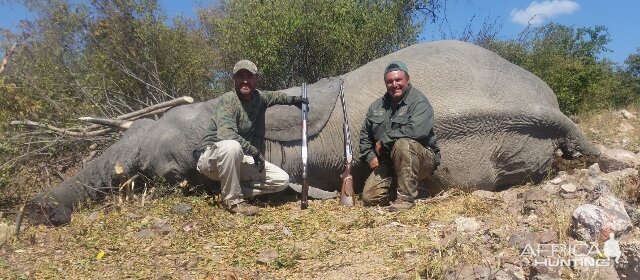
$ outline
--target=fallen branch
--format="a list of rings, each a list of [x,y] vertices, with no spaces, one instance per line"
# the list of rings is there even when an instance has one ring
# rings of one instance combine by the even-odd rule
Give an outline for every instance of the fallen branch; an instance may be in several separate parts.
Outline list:
[[[50,125],[32,121],[28,120],[22,121],[13,121],[9,124],[14,125],[21,125],[35,127],[43,128],[61,134],[65,135],[81,137],[86,136],[95,136],[103,134],[111,131],[113,129],[109,128],[100,130],[87,132],[76,132],[69,129],[60,128]]]

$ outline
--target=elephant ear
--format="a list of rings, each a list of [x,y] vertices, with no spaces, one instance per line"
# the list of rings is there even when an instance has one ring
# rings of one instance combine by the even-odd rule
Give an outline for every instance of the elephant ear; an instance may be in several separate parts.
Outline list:
[[[307,125],[308,137],[312,137],[318,134],[324,127],[327,123],[335,106],[340,90],[340,86],[344,81],[340,78],[330,78],[328,79],[323,79],[313,84],[307,86],[307,91],[309,102],[309,112],[307,118]],[[302,121],[301,112],[296,106],[280,105],[276,105],[267,109],[265,117],[266,125],[265,138],[274,141],[292,141],[301,139],[301,129]],[[301,96],[301,87],[295,87],[280,91],[292,96]]]

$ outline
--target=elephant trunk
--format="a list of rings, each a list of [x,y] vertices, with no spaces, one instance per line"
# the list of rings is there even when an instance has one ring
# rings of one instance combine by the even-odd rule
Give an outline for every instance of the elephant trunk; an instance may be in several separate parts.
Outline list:
[[[29,203],[28,208],[28,215],[33,224],[43,224],[53,226],[68,224],[71,220],[71,213],[78,204],[91,200],[93,201],[101,199],[105,193],[117,186],[121,181],[133,175],[139,171],[138,164],[140,138],[150,125],[151,120],[139,120],[124,134],[122,139],[104,151],[101,156],[90,162],[75,175],[57,185],[35,195]]]

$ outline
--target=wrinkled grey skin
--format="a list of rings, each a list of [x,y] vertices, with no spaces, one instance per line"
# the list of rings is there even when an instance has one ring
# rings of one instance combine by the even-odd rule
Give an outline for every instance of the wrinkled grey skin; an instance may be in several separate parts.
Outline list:
[[[596,151],[571,120],[560,112],[556,98],[551,89],[537,77],[491,52],[475,45],[456,41],[441,41],[411,46],[371,62],[338,78],[324,80],[309,86],[310,111],[309,118],[309,161],[308,178],[311,185],[332,191],[339,187],[339,174],[343,168],[342,109],[337,98],[340,82],[344,82],[354,153],[358,152],[358,135],[368,107],[374,100],[385,93],[382,70],[392,60],[402,60],[408,65],[411,83],[427,95],[435,111],[436,123],[435,128],[442,154],[442,164],[426,185],[429,190],[451,187],[494,190],[531,181],[540,181],[550,169],[555,151],[560,148],[565,155],[598,155]],[[191,152],[199,143],[219,100],[181,106],[170,110],[159,121],[139,120],[115,143],[73,177],[50,189],[36,195],[29,206],[33,222],[55,225],[68,224],[73,207],[80,201],[99,199],[103,193],[118,186],[122,179],[115,176],[113,167],[117,162],[125,168],[125,179],[139,172],[151,177],[164,177],[171,182],[179,182],[187,178],[192,184],[209,184],[197,171]],[[300,180],[300,111],[293,106],[276,106],[267,110],[267,137],[265,155],[268,160],[281,167],[290,174],[294,182]],[[353,170],[354,179],[359,187],[370,171],[366,165],[356,160]],[[292,88],[284,91],[292,95],[299,95],[299,88]]]

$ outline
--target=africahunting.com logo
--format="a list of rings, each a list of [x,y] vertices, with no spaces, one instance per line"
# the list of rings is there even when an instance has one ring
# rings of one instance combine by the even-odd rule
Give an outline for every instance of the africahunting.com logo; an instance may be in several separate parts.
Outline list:
[[[603,245],[602,250],[599,248],[597,243],[592,243],[580,242],[572,244],[534,244],[536,245],[527,244],[519,256],[531,257],[533,266],[549,266],[553,267],[566,266],[608,266],[612,264],[612,259],[617,264],[621,255],[619,243],[615,238],[614,233],[610,233],[609,238]]]

